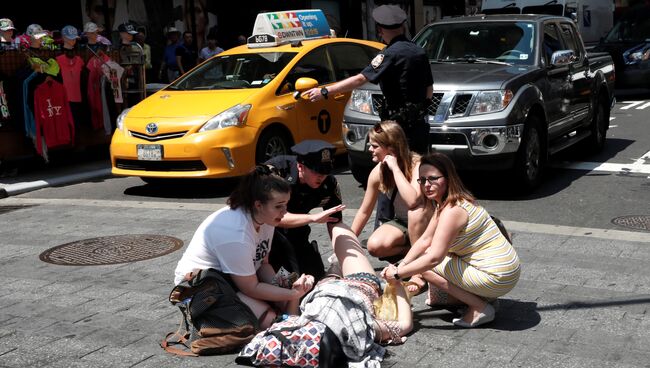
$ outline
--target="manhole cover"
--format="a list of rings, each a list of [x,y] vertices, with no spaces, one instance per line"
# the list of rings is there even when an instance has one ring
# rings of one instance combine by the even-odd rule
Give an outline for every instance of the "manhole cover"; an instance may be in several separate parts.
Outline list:
[[[4,206],[0,206],[0,215],[3,214],[14,211],[18,210],[35,206],[36,205],[2,205]]]
[[[646,215],[636,216],[638,215],[632,215],[628,216],[621,216],[613,219],[612,222],[614,224],[620,226],[637,230],[650,231],[650,216]]]
[[[61,245],[49,249],[40,254],[39,258],[45,262],[60,265],[103,265],[134,262],[153,258],[165,255],[182,248],[184,242],[179,239],[168,236],[144,234],[140,235],[123,235],[102,237],[82,240]]]

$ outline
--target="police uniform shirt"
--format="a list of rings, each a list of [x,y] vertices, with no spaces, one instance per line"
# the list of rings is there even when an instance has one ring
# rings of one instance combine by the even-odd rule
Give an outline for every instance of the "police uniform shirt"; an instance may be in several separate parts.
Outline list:
[[[420,103],[426,99],[426,89],[433,84],[433,80],[427,55],[423,49],[409,40],[403,35],[398,35],[392,39],[389,45],[381,51],[361,73],[373,84],[379,83],[382,91],[390,108],[402,107],[405,102]]]
[[[287,207],[288,212],[296,214],[306,214],[315,208],[320,207],[325,210],[336,206],[342,204],[340,192],[340,188],[336,179],[333,175],[328,175],[319,188],[312,188],[305,184],[300,183],[297,165],[297,156],[280,155],[268,160],[266,164],[272,166],[275,172],[291,183],[291,195]],[[331,215],[331,217],[337,218],[339,223],[342,219],[342,214],[340,211]]]

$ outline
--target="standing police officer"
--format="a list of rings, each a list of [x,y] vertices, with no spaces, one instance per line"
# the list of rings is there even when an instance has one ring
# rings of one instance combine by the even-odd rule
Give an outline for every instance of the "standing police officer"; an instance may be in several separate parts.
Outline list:
[[[291,184],[291,196],[287,206],[287,212],[276,228],[269,258],[271,265],[277,270],[281,266],[290,271],[300,274],[304,273],[314,276],[316,281],[322,278],[325,274],[323,262],[316,241],[309,242],[309,237],[311,230],[309,224],[314,223],[327,223],[328,231],[331,237],[331,228],[342,220],[342,211],[345,207],[342,203],[339,185],[335,177],[330,175],[333,165],[332,159],[336,148],[323,140],[306,140],[292,147],[292,151],[298,156],[281,155],[268,160],[265,164],[278,174],[288,180]],[[310,214],[310,211],[317,207],[324,208],[322,212]]]
[[[409,142],[410,149],[421,154],[426,154],[429,149],[429,126],[425,119],[426,112],[433,92],[433,80],[427,55],[423,49],[406,38],[405,29],[406,14],[398,5],[383,5],[374,9],[372,14],[379,35],[387,45],[371,62],[361,73],[326,87],[316,88],[306,91],[303,95],[313,101],[317,101],[327,97],[331,94],[351,91],[369,81],[375,84],[379,83],[381,89],[385,97],[386,103],[379,111],[381,120],[396,120],[403,128]]]

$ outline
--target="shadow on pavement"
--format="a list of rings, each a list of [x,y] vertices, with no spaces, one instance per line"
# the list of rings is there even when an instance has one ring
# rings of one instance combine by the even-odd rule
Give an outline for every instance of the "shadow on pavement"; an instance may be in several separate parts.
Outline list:
[[[209,198],[228,197],[233,190],[239,179],[235,178],[233,179],[157,179],[142,185],[127,188],[124,192],[125,195],[147,197],[170,198],[181,198],[185,199],[192,198]]]
[[[518,331],[530,329],[538,325],[541,320],[537,307],[537,303],[531,302],[526,302],[515,300],[499,298],[500,307],[499,307],[494,321],[478,327],[504,331]],[[437,329],[448,330],[463,329],[452,324],[452,319],[460,316],[454,308],[447,309],[439,307],[428,307],[424,306],[422,310],[418,310],[414,311],[414,331],[421,329]],[[420,322],[432,318],[438,318],[450,324],[439,326],[425,326]]]

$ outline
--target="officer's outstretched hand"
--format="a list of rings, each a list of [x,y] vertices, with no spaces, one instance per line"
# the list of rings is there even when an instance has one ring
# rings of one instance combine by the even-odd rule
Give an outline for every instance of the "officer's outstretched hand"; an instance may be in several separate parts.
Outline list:
[[[310,215],[311,222],[316,223],[320,223],[339,222],[339,218],[331,217],[332,214],[342,211],[347,207],[342,204],[331,208],[315,214]]]
[[[312,102],[314,102],[319,101],[324,99],[324,97],[321,92],[321,88],[313,88],[304,92],[303,91],[302,97]]]
[[[383,162],[383,163],[387,165],[390,170],[399,170],[399,166],[398,164],[395,156],[388,154],[384,157]]]

